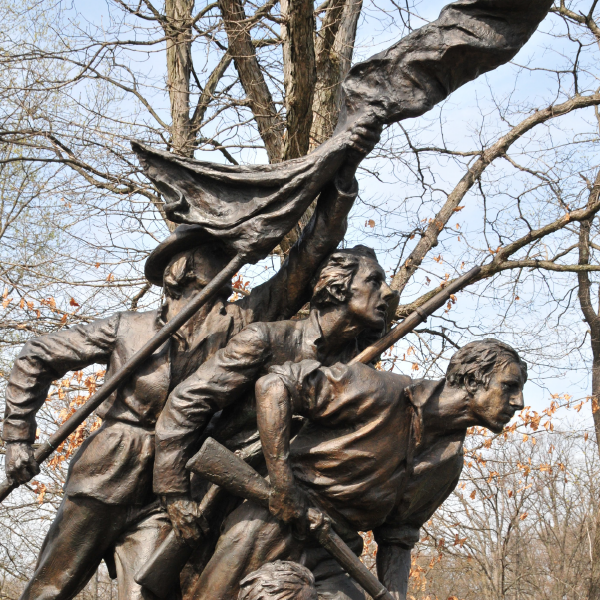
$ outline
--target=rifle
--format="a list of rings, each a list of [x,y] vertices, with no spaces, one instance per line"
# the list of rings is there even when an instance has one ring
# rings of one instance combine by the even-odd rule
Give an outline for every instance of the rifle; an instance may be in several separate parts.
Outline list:
[[[188,545],[171,532],[135,577],[137,583],[144,586],[160,598],[164,598],[171,589],[175,575],[181,570],[187,561],[192,551]],[[412,313],[377,342],[364,350],[352,360],[349,364],[364,363],[369,363],[398,341],[404,337],[445,303],[451,296],[473,280],[480,272],[480,267],[475,267],[456,280],[448,284],[439,292]],[[222,496],[217,493],[217,489],[211,488],[210,498],[201,500],[201,509],[204,514],[209,515],[212,511],[215,504],[221,501]]]
[[[185,467],[236,496],[252,500],[267,508],[269,504],[270,484],[244,461],[212,438],[208,438],[198,453],[187,463]],[[366,567],[332,528],[329,518],[319,510],[310,507],[308,514],[311,529],[320,543],[339,563],[370,595],[375,600],[394,600],[393,596]]]
[[[379,340],[364,350],[352,360],[348,364],[368,363],[380,355],[413,330],[439,308],[454,294],[470,283],[481,272],[481,267],[476,266],[459,278],[443,287],[443,289],[427,301],[421,307],[417,307],[411,314]]]

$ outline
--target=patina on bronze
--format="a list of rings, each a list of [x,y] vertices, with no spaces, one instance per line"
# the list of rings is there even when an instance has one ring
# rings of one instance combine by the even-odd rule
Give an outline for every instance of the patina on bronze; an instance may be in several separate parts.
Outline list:
[[[450,296],[456,293],[474,279],[480,271],[480,267],[475,267],[463,276],[448,284],[437,294],[384,336],[351,360],[350,365],[358,362],[369,363],[405,336],[447,302]],[[173,565],[183,566],[192,549],[175,535],[171,533],[144,567],[136,575],[136,581],[145,586],[159,597],[164,598],[173,583],[174,570]],[[223,369],[215,373],[211,368],[211,363],[206,363],[194,377],[195,386],[206,391],[210,386],[210,378],[215,376],[221,386],[225,380]],[[210,499],[204,498],[198,508],[199,515],[206,517],[212,513],[212,504],[218,502],[219,497],[212,488]],[[182,416],[191,431],[196,435],[202,434],[196,413],[191,423]],[[186,456],[186,447],[192,446],[189,441],[180,436],[177,453],[178,456]],[[161,459],[158,471],[166,470],[167,477],[170,471],[165,466],[173,463],[173,453],[168,453],[166,459]],[[238,394],[236,387],[242,382],[238,380],[238,385],[228,388],[228,397],[232,402]],[[252,379],[255,372],[260,372],[261,366],[255,362],[250,373],[246,373],[246,379]],[[230,364],[229,369],[241,367]],[[190,384],[186,381],[185,385],[189,391]],[[170,490],[161,487],[163,493]],[[185,468],[190,469],[189,461]],[[237,341],[233,341],[237,348]],[[200,465],[201,461],[194,461]],[[170,406],[167,410],[173,410]],[[267,367],[268,363],[261,368]],[[195,471],[201,473],[199,469]]]
[[[345,233],[346,216],[358,191],[353,176],[360,161],[372,148],[383,124],[420,115],[463,84],[511,59],[529,38],[550,7],[552,0],[461,0],[445,8],[439,19],[397,43],[394,47],[353,68],[345,84],[346,100],[335,136],[310,156],[286,163],[256,167],[225,167],[182,158],[134,144],[144,170],[165,197],[167,214],[174,220],[197,228],[175,232],[191,241],[188,249],[170,257],[161,282],[160,269],[148,269],[149,280],[166,286],[168,301],[160,311],[125,313],[29,341],[16,361],[7,389],[3,439],[7,442],[6,467],[11,483],[3,487],[5,496],[17,484],[29,480],[39,469],[31,445],[35,436],[35,414],[44,401],[51,382],[64,373],[96,363],[108,364],[107,383],[90,405],[105,419],[102,428],[89,437],[72,461],[63,500],[23,599],[70,600],[84,585],[103,558],[113,573],[115,559],[120,562],[119,593],[122,600],[150,598],[133,576],[174,528],[180,535],[196,524],[185,511],[186,500],[174,498],[182,490],[160,490],[160,481],[152,475],[154,428],[171,388],[191,376],[249,323],[291,318],[310,296],[309,282],[323,258],[336,248]],[[269,253],[316,197],[320,205],[277,276],[235,304],[226,302],[229,278],[243,263],[255,261]],[[285,521],[303,519],[302,495],[275,483],[270,509]],[[289,383],[330,367],[314,368],[314,358],[288,348],[279,355],[282,362],[291,358],[309,372],[278,373]],[[42,460],[92,411],[88,407],[63,426],[36,455]],[[268,367],[278,365],[272,356],[248,380],[248,385]],[[218,547],[205,572],[209,579],[220,557]],[[152,493],[152,484],[166,499],[168,514]],[[173,449],[184,443],[173,428]],[[341,520],[327,508],[339,533]],[[235,416],[224,410],[220,421],[235,420]],[[216,243],[206,244],[207,235],[218,242],[221,251],[215,253]],[[271,439],[265,438],[262,444],[272,453]],[[344,357],[349,359],[361,349],[358,345]],[[171,249],[179,248],[176,240],[170,238]],[[327,361],[333,369],[334,356],[332,352]],[[199,249],[193,248],[195,234]],[[168,434],[162,440],[169,447]]]
[[[308,299],[310,280],[326,255],[340,243],[346,229],[346,216],[356,196],[357,186],[353,176],[357,165],[377,140],[377,131],[358,130],[354,153],[348,151],[346,162],[320,195],[315,215],[275,276],[236,302],[226,302],[232,288],[226,275],[240,268],[236,258],[222,274],[233,253],[199,227],[181,226],[147,260],[148,275],[158,283],[154,274],[162,265],[166,302],[160,310],[142,313],[126,312],[29,341],[16,360],[7,390],[3,436],[7,444],[7,472],[22,481],[32,476],[36,464],[29,451],[36,431],[35,414],[45,400],[50,383],[65,372],[96,363],[108,364],[108,381],[165,325],[176,328],[178,316],[197,293],[205,297],[213,290],[216,294],[176,335],[163,343],[138,370],[130,374],[98,409],[104,425],[86,440],[71,462],[63,502],[51,527],[34,576],[25,591],[23,599],[43,596],[60,600],[74,596],[85,584],[103,558],[115,575],[118,560],[120,594],[133,599],[153,596],[135,582],[134,576],[173,529],[168,515],[152,493],[155,424],[170,391],[249,323],[288,318],[297,312]]]
[[[212,438],[208,438],[199,452],[185,465],[189,470],[198,473],[206,479],[222,487],[234,495],[253,501],[267,508],[273,491],[269,483],[244,461]],[[379,581],[356,556],[331,527],[330,519],[319,509],[309,508],[307,512],[310,531],[320,543],[338,562],[370,595],[375,600],[395,600]]]
[[[550,8],[552,0],[462,0],[445,7],[438,20],[414,32],[387,50],[352,68],[344,84],[346,96],[345,109],[335,136],[310,156],[283,164],[254,167],[226,167],[182,158],[134,144],[146,173],[162,192],[167,202],[166,210],[172,220],[196,224],[224,240],[248,261],[254,261],[267,254],[290,229],[342,163],[353,123],[390,123],[422,114],[463,84],[511,59],[527,41]],[[54,436],[53,444],[58,443],[90,414],[84,409],[64,429],[63,436]],[[16,484],[7,481],[0,485],[0,500],[7,496]],[[52,452],[53,445],[47,445],[37,453],[42,461]],[[115,387],[130,374],[115,374]],[[132,371],[148,357],[141,355],[131,366]],[[101,396],[92,401],[94,406],[103,402]],[[160,347],[161,337],[153,342]]]

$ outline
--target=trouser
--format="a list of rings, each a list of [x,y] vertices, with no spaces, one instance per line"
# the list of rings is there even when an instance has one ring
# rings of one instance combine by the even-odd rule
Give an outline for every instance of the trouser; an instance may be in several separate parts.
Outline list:
[[[189,595],[197,600],[237,600],[240,581],[246,576],[268,562],[279,560],[295,561],[305,565],[315,575],[317,591],[321,597],[333,600],[365,600],[366,596],[364,592],[323,549],[300,541],[293,536],[291,528],[271,516],[268,510],[250,502],[246,502],[232,512],[227,519],[213,555]]]
[[[157,504],[145,509],[134,507],[107,504],[91,498],[65,496],[43,544],[33,576],[22,595],[20,600],[69,600],[82,590],[93,575],[104,557],[114,557],[117,575],[119,600],[155,600],[155,596],[137,584],[133,579],[137,571],[147,560],[170,531],[172,525],[167,515]]]

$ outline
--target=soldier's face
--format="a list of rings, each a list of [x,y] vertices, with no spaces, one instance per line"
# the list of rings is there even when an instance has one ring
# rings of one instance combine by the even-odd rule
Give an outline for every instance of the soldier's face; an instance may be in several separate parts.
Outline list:
[[[477,424],[486,427],[495,433],[500,433],[517,411],[522,410],[524,406],[523,395],[524,378],[520,366],[512,361],[494,370],[487,389],[480,384],[471,396],[470,407],[471,414]]]
[[[226,265],[228,261],[224,257],[218,256],[209,248],[203,246],[194,252],[193,257],[193,277],[190,277],[186,287],[191,293],[202,289],[211,282],[212,279],[217,276]],[[231,283],[223,287],[225,292],[229,291],[228,296],[230,293]]]
[[[379,329],[384,327],[386,320],[388,304],[394,296],[394,292],[390,288],[385,281],[385,273],[378,263],[364,257],[360,262],[360,266],[353,279],[350,289],[350,299],[348,303],[348,311],[357,323],[365,327]]]

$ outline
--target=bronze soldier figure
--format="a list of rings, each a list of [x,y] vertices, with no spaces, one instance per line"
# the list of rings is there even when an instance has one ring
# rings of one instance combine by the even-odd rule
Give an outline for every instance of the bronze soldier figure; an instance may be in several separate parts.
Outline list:
[[[43,598],[48,600],[72,598],[83,588],[104,557],[113,574],[118,576],[120,598],[140,598],[149,596],[132,578],[172,528],[169,519],[152,494],[152,474],[154,455],[154,427],[170,390],[249,323],[291,317],[308,300],[307,286],[320,263],[340,242],[347,228],[346,217],[358,192],[354,174],[358,164],[378,140],[378,132],[357,127],[345,163],[334,182],[322,192],[314,216],[274,278],[253,290],[250,295],[234,303],[226,302],[232,288],[224,288],[222,296],[205,306],[176,337],[166,344],[97,411],[104,422],[101,428],[86,440],[70,464],[64,499],[43,545],[34,574],[22,596],[23,600]],[[146,264],[146,276],[155,285],[164,285],[165,302],[161,310],[142,313],[127,312],[28,341],[16,360],[6,392],[6,409],[2,436],[7,445],[6,474],[20,482],[38,471],[31,448],[36,432],[35,415],[45,400],[52,381],[71,371],[97,363],[108,365],[107,378],[157,332],[163,322],[173,317],[193,294],[206,285],[232,257],[220,243],[195,226],[181,226],[151,254]]]
[[[248,500],[228,517],[215,551],[196,586],[198,600],[234,600],[237,596],[241,579],[268,562],[279,560],[299,561],[313,571],[319,593],[337,600],[365,600],[365,594],[311,538],[300,540],[289,523],[305,512],[307,502],[329,515],[338,534],[359,554],[363,545],[357,531],[373,530],[379,546],[377,561],[379,579],[398,600],[405,600],[410,564],[410,550],[419,537],[419,529],[456,487],[463,465],[463,445],[467,427],[482,426],[499,433],[517,411],[523,408],[523,388],[527,375],[526,366],[514,349],[493,338],[468,344],[452,357],[444,380],[412,380],[406,376],[379,371],[363,364],[323,366],[312,360],[276,367],[256,384],[258,423],[272,489],[271,513]],[[289,434],[292,414],[304,415],[309,421],[291,443]]]
[[[172,394],[168,412],[161,420],[155,489],[169,496],[169,514],[178,528],[186,527],[186,479],[172,473],[161,483],[161,453],[175,453],[174,471],[180,471],[189,440],[215,409],[234,401],[267,367],[291,359],[299,362],[280,369],[258,385],[263,442],[275,489],[271,510],[285,520],[302,520],[306,495],[333,512],[337,527],[352,538],[357,526],[383,526],[381,570],[401,597],[408,549],[422,515],[434,509],[455,484],[466,422],[495,427],[486,411],[498,407],[498,423],[505,422],[520,402],[525,373],[513,351],[490,341],[485,351],[497,358],[472,361],[476,368],[455,380],[451,365],[446,383],[416,382],[392,374],[380,374],[365,366],[326,366],[348,358],[357,348],[351,344],[360,331],[383,321],[386,288],[380,272],[372,278],[361,266],[349,279],[374,288],[372,293],[346,295],[344,286],[323,286],[332,302],[305,323],[247,329],[238,340],[258,345],[258,355],[246,359],[217,351],[251,322],[291,318],[309,297],[308,284],[323,259],[335,249],[346,231],[346,217],[356,195],[355,170],[361,159],[372,149],[382,124],[421,115],[461,85],[511,59],[531,35],[552,4],[552,0],[459,0],[442,11],[440,18],[351,70],[345,85],[346,98],[336,136],[310,156],[277,166],[225,167],[174,156],[133,144],[147,173],[164,196],[169,217],[189,225],[178,228],[150,257],[145,268],[149,281],[165,288],[166,302],[160,311],[126,312],[29,341],[17,359],[6,390],[6,412],[2,436],[7,443],[6,470],[9,479],[22,483],[38,471],[31,449],[36,429],[35,415],[45,400],[51,382],[67,372],[96,363],[107,364],[110,377],[229,262],[232,247],[245,259],[257,259],[271,250],[320,191],[318,210],[276,276],[236,303],[227,302],[230,287],[208,304],[100,407],[103,426],[87,439],[71,463],[63,501],[49,531],[32,578],[22,599],[68,600],[81,590],[103,558],[118,575],[121,599],[149,597],[132,578],[172,527],[153,493],[154,431],[167,397],[176,385],[194,373],[188,385]],[[262,512],[249,524],[253,504],[247,502],[229,518],[227,529],[201,581],[201,597],[229,598],[244,573],[280,556],[294,555],[306,546],[291,536],[289,527]],[[197,368],[216,353],[221,362],[239,366],[227,371],[222,396],[214,385],[203,395]],[[291,413],[304,414],[311,422],[293,444],[292,460],[287,466]],[[198,411],[193,433],[180,422]],[[424,494],[420,479],[430,477],[433,495]],[[498,380],[513,368],[513,382]],[[371,132],[358,122],[376,122]],[[337,171],[336,182],[321,190]],[[336,322],[334,317],[342,309],[347,312]],[[272,390],[285,394],[275,401]],[[317,283],[314,306],[321,294]]]
[[[198,447],[198,440],[213,414],[226,407],[230,408],[224,419],[238,408],[231,405],[242,398],[247,403],[256,379],[270,367],[288,361],[297,362],[307,359],[317,359],[324,364],[348,361],[360,351],[360,339],[364,334],[377,335],[384,329],[390,301],[396,297],[385,281],[385,274],[372,250],[361,245],[353,249],[339,250],[326,259],[314,280],[310,314],[306,319],[251,324],[230,340],[227,346],[207,361],[191,376],[176,387],[170,395],[156,426],[156,454],[154,472],[154,493],[165,497],[176,530],[185,538],[199,538],[200,532],[193,519],[182,508],[190,490],[189,474],[184,467]],[[252,420],[252,428],[256,430],[256,423]]]

